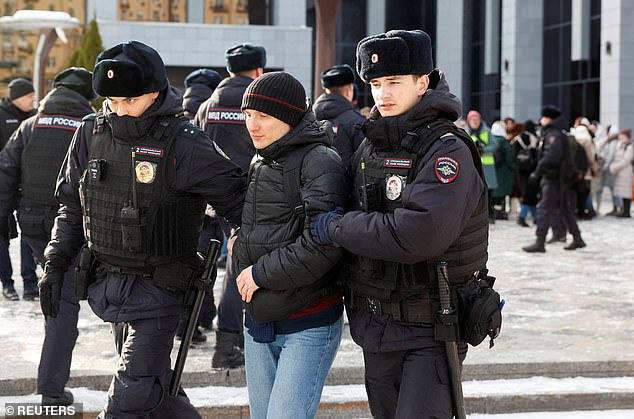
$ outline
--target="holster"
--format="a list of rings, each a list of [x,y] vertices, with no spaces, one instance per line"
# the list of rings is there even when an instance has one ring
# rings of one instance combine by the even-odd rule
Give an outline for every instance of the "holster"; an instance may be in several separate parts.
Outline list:
[[[78,263],[75,269],[75,293],[78,300],[87,300],[87,290],[91,283],[95,281],[94,271],[97,259],[94,256],[92,252],[85,244],[80,251]]]

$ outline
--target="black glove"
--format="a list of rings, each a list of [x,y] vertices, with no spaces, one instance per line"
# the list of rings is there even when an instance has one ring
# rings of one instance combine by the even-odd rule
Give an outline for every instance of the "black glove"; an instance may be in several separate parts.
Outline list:
[[[485,143],[483,141],[477,140],[476,142],[476,146],[480,155],[484,154]]]
[[[528,178],[528,181],[530,184],[537,185],[539,181],[539,175],[535,172],[531,172]]]
[[[40,304],[43,314],[47,317],[57,317],[64,278],[64,272],[60,269],[52,267],[47,261],[44,270],[44,274],[38,283],[40,295]]]

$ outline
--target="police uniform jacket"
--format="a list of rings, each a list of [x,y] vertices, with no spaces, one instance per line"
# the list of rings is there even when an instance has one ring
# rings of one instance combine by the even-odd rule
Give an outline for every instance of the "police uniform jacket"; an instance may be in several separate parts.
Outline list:
[[[538,161],[537,166],[534,172],[538,177],[542,177],[544,181],[559,181],[561,176],[562,170],[565,174],[566,162],[570,163],[568,140],[567,136],[555,124],[551,124],[543,127],[543,138],[540,149],[538,153]]]
[[[199,195],[214,207],[219,214],[235,225],[239,225],[243,200],[246,187],[244,174],[237,165],[221,155],[211,140],[198,129],[190,127],[188,132],[179,131],[168,156],[174,175],[166,178],[172,190],[186,194]],[[87,117],[75,133],[57,181],[56,197],[61,205],[45,255],[47,262],[57,268],[65,269],[84,242],[84,232],[82,228],[82,208],[79,191],[80,179],[86,174],[89,154],[93,132],[94,118]],[[183,293],[164,289],[137,275],[108,272],[97,276],[96,281],[88,289],[88,300],[94,312],[105,321],[114,322],[169,315],[179,315],[182,310]],[[122,141],[133,144],[135,140],[146,135],[160,117],[178,114],[181,110],[181,97],[175,89],[170,86],[161,92],[155,103],[138,118],[126,117],[109,118],[108,123],[115,141]]]
[[[337,264],[341,256],[341,248],[317,245],[311,238],[308,219],[317,213],[329,211],[337,207],[343,207],[347,194],[347,183],[340,157],[330,147],[333,133],[322,123],[316,121],[312,112],[308,112],[302,121],[290,132],[274,143],[259,151],[250,173],[250,180],[242,217],[242,225],[234,249],[238,272],[251,265],[255,265],[255,281],[262,289],[256,290],[253,298],[257,299],[259,294],[267,290],[271,306],[294,304],[283,291],[294,289],[298,290],[297,299],[305,292],[329,285],[319,281]],[[298,147],[312,147],[304,157],[301,168],[300,194],[304,209],[300,219],[294,212],[285,193],[283,170],[288,154]],[[306,301],[307,307],[319,301]]]
[[[483,196],[486,185],[478,173],[469,147],[456,136],[444,136],[432,143],[430,149],[416,164],[418,172],[410,183],[405,185],[401,193],[402,208],[397,208],[391,213],[378,212],[350,211],[338,221],[331,232],[332,240],[351,253],[369,258],[407,264],[422,262],[441,256],[460,235]],[[436,85],[432,85],[415,107],[403,115],[382,118],[375,107],[362,129],[374,152],[398,149],[409,131],[414,131],[425,123],[442,116],[450,120],[456,120],[462,107],[459,99],[449,92],[449,87],[443,75]],[[419,348],[433,342],[433,326],[428,326],[399,323],[387,314],[377,315],[362,310],[352,316],[348,311],[351,333],[355,341],[367,351],[382,352]],[[440,169],[446,161],[453,161],[456,170],[450,175]],[[360,152],[364,149],[363,143],[354,158],[352,167],[355,177]]]
[[[38,110],[38,114],[23,121],[10,140],[0,154],[0,176],[3,181],[0,184],[0,217],[11,214],[18,204],[18,199],[29,201],[32,197],[24,195],[31,189],[24,190],[21,197],[18,193],[18,188],[24,176],[25,171],[33,172],[43,166],[47,166],[52,172],[41,176],[52,177],[49,179],[40,179],[41,183],[50,188],[51,202],[55,191],[55,179],[59,171],[65,152],[62,154],[58,152],[59,159],[54,162],[33,162],[27,165],[23,164],[23,157],[29,152],[25,150],[33,137],[34,129],[48,131],[52,130],[63,133],[68,136],[68,144],[79,123],[84,116],[93,112],[91,105],[82,95],[61,85],[51,91],[41,102]],[[52,220],[42,220],[42,214],[38,213],[39,223],[52,226]],[[48,231],[45,236],[31,237],[38,240],[49,241]],[[28,231],[23,224],[24,220],[20,218],[20,223],[24,235]],[[48,153],[47,157],[49,160],[55,157]],[[41,117],[46,120],[40,122]],[[19,218],[23,215],[20,211]],[[56,165],[57,169],[53,169]]]
[[[317,119],[331,121],[336,134],[334,146],[341,157],[346,168],[349,163],[352,156],[365,137],[360,130],[360,125],[365,121],[365,117],[344,97],[338,94],[330,93],[332,94],[323,94],[318,97],[314,104],[314,109]]]
[[[198,126],[213,140],[219,145],[222,150],[246,172],[255,153],[254,147],[245,125],[245,117],[241,110],[242,97],[247,87],[253,80],[247,77],[237,76],[223,79],[209,99],[200,106],[194,122]]]
[[[9,98],[3,98],[0,102],[0,150],[4,147],[13,133],[18,127],[21,122],[34,115],[37,111],[33,110],[28,112],[23,112],[14,105]]]

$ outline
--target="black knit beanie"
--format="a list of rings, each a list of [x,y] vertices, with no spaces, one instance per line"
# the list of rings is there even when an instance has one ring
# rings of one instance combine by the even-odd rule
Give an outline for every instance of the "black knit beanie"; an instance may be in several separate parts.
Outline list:
[[[241,109],[252,109],[265,113],[285,122],[294,127],[300,122],[307,110],[306,94],[303,85],[294,77],[288,73],[280,71],[276,72],[265,73],[253,81],[247,88],[243,96]]]
[[[14,100],[21,97],[34,92],[34,88],[33,84],[29,81],[23,78],[16,78],[9,83],[8,87],[10,100]]]

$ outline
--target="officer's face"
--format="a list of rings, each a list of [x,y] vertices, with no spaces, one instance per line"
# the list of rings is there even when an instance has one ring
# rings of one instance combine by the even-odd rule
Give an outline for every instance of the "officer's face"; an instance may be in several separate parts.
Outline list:
[[[160,92],[152,92],[136,97],[107,97],[106,100],[107,105],[111,112],[112,112],[119,116],[124,116],[139,117],[152,105],[158,96]]]
[[[397,75],[375,78],[370,81],[371,89],[374,100],[379,112],[383,117],[396,116],[403,114],[413,108],[420,100],[426,91],[429,83],[429,77],[425,75],[418,77],[411,75]]]
[[[35,100],[36,100],[35,93],[30,93],[20,97],[13,100],[12,102],[17,108],[23,112],[27,112],[32,110],[34,106]]]
[[[293,128],[290,125],[272,116],[262,112],[250,109],[245,109],[244,112],[246,116],[246,126],[255,148],[259,150],[265,148],[281,138]]]

